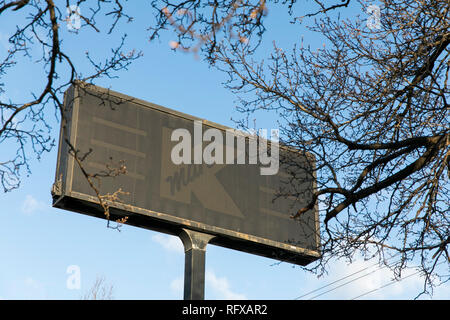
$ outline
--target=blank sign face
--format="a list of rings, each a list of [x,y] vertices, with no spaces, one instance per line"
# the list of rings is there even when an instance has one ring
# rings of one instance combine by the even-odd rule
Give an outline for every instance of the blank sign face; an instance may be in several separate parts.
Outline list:
[[[215,235],[211,243],[251,253],[304,265],[318,258],[320,242],[317,207],[302,215],[299,220],[291,220],[291,215],[311,201],[315,180],[313,175],[314,161],[313,157],[285,148],[279,147],[279,168],[276,174],[263,175],[261,169],[270,165],[260,163],[258,152],[255,160],[254,147],[260,151],[262,141],[269,146],[266,155],[274,155],[275,144],[248,134],[234,132],[235,136],[230,135],[230,130],[226,127],[96,86],[81,84],[70,88],[66,93],[65,104],[67,111],[67,130],[61,130],[59,152],[53,206],[99,217],[103,217],[96,195],[77,164],[69,153],[65,138],[83,155],[87,154],[81,163],[89,174],[102,174],[122,162],[126,167],[126,173],[118,176],[93,179],[102,196],[120,189],[126,193],[120,195],[120,200],[111,204],[111,214],[115,217],[128,216],[128,224],[176,235],[183,227]],[[208,156],[215,158],[215,163],[204,163]],[[174,157],[182,158],[187,161],[179,164]],[[214,137],[205,137],[210,133],[215,133]]]

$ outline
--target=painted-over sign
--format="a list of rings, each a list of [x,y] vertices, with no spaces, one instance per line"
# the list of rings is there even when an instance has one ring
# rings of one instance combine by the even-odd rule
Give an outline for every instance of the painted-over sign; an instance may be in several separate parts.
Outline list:
[[[120,189],[127,193],[120,196],[120,201],[110,203],[112,218],[128,217],[127,224],[177,235],[183,227],[216,236],[209,243],[268,257],[304,265],[318,258],[320,241],[317,208],[302,215],[299,220],[291,220],[291,215],[310,201],[315,182],[313,173],[314,158],[306,154],[279,146],[275,142],[244,133],[182,113],[99,87],[81,83],[68,89],[65,96],[65,107],[67,111],[67,130],[61,130],[56,179],[53,191],[53,206],[101,218],[105,217],[95,193],[88,183],[74,159],[69,153],[65,138],[82,154],[86,154],[82,163],[85,170],[90,173],[105,172],[107,164],[123,162],[126,167],[126,174],[102,178],[98,187],[101,194],[112,193]]]

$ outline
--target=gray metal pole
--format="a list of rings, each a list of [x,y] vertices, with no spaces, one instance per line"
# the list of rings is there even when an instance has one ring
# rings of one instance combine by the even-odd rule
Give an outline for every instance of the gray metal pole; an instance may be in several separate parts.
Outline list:
[[[204,300],[205,275],[205,259],[206,247],[208,243],[214,236],[208,234],[187,229],[183,229],[179,235],[179,236],[183,243],[185,251],[185,264],[184,287],[184,300]]]

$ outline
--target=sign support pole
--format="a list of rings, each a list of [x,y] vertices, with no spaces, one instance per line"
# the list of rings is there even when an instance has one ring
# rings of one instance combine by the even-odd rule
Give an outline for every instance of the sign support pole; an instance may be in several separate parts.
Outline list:
[[[184,300],[204,300],[205,278],[205,261],[206,247],[208,243],[214,236],[204,233],[183,228],[179,236],[184,245],[185,255],[184,293]]]

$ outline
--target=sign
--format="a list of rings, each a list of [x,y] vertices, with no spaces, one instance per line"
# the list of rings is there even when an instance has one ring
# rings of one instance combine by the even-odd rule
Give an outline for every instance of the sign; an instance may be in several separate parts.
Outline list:
[[[277,159],[278,144],[198,118],[96,86],[81,83],[66,90],[64,105],[67,111],[67,138],[83,158],[82,164],[87,173],[106,173],[108,164],[124,162],[127,174],[99,179],[98,189],[101,194],[115,193],[119,188],[128,194],[120,195],[120,201],[110,203],[111,218],[128,217],[127,224],[176,235],[184,228],[202,232],[215,236],[209,243],[250,253],[303,265],[319,258],[320,239],[317,207],[302,215],[299,221],[291,219],[291,215],[310,201],[315,181],[313,175],[314,159],[311,155],[279,146],[279,164]],[[53,206],[101,218],[106,218],[96,195],[69,151],[62,124],[55,183],[53,189]]]

